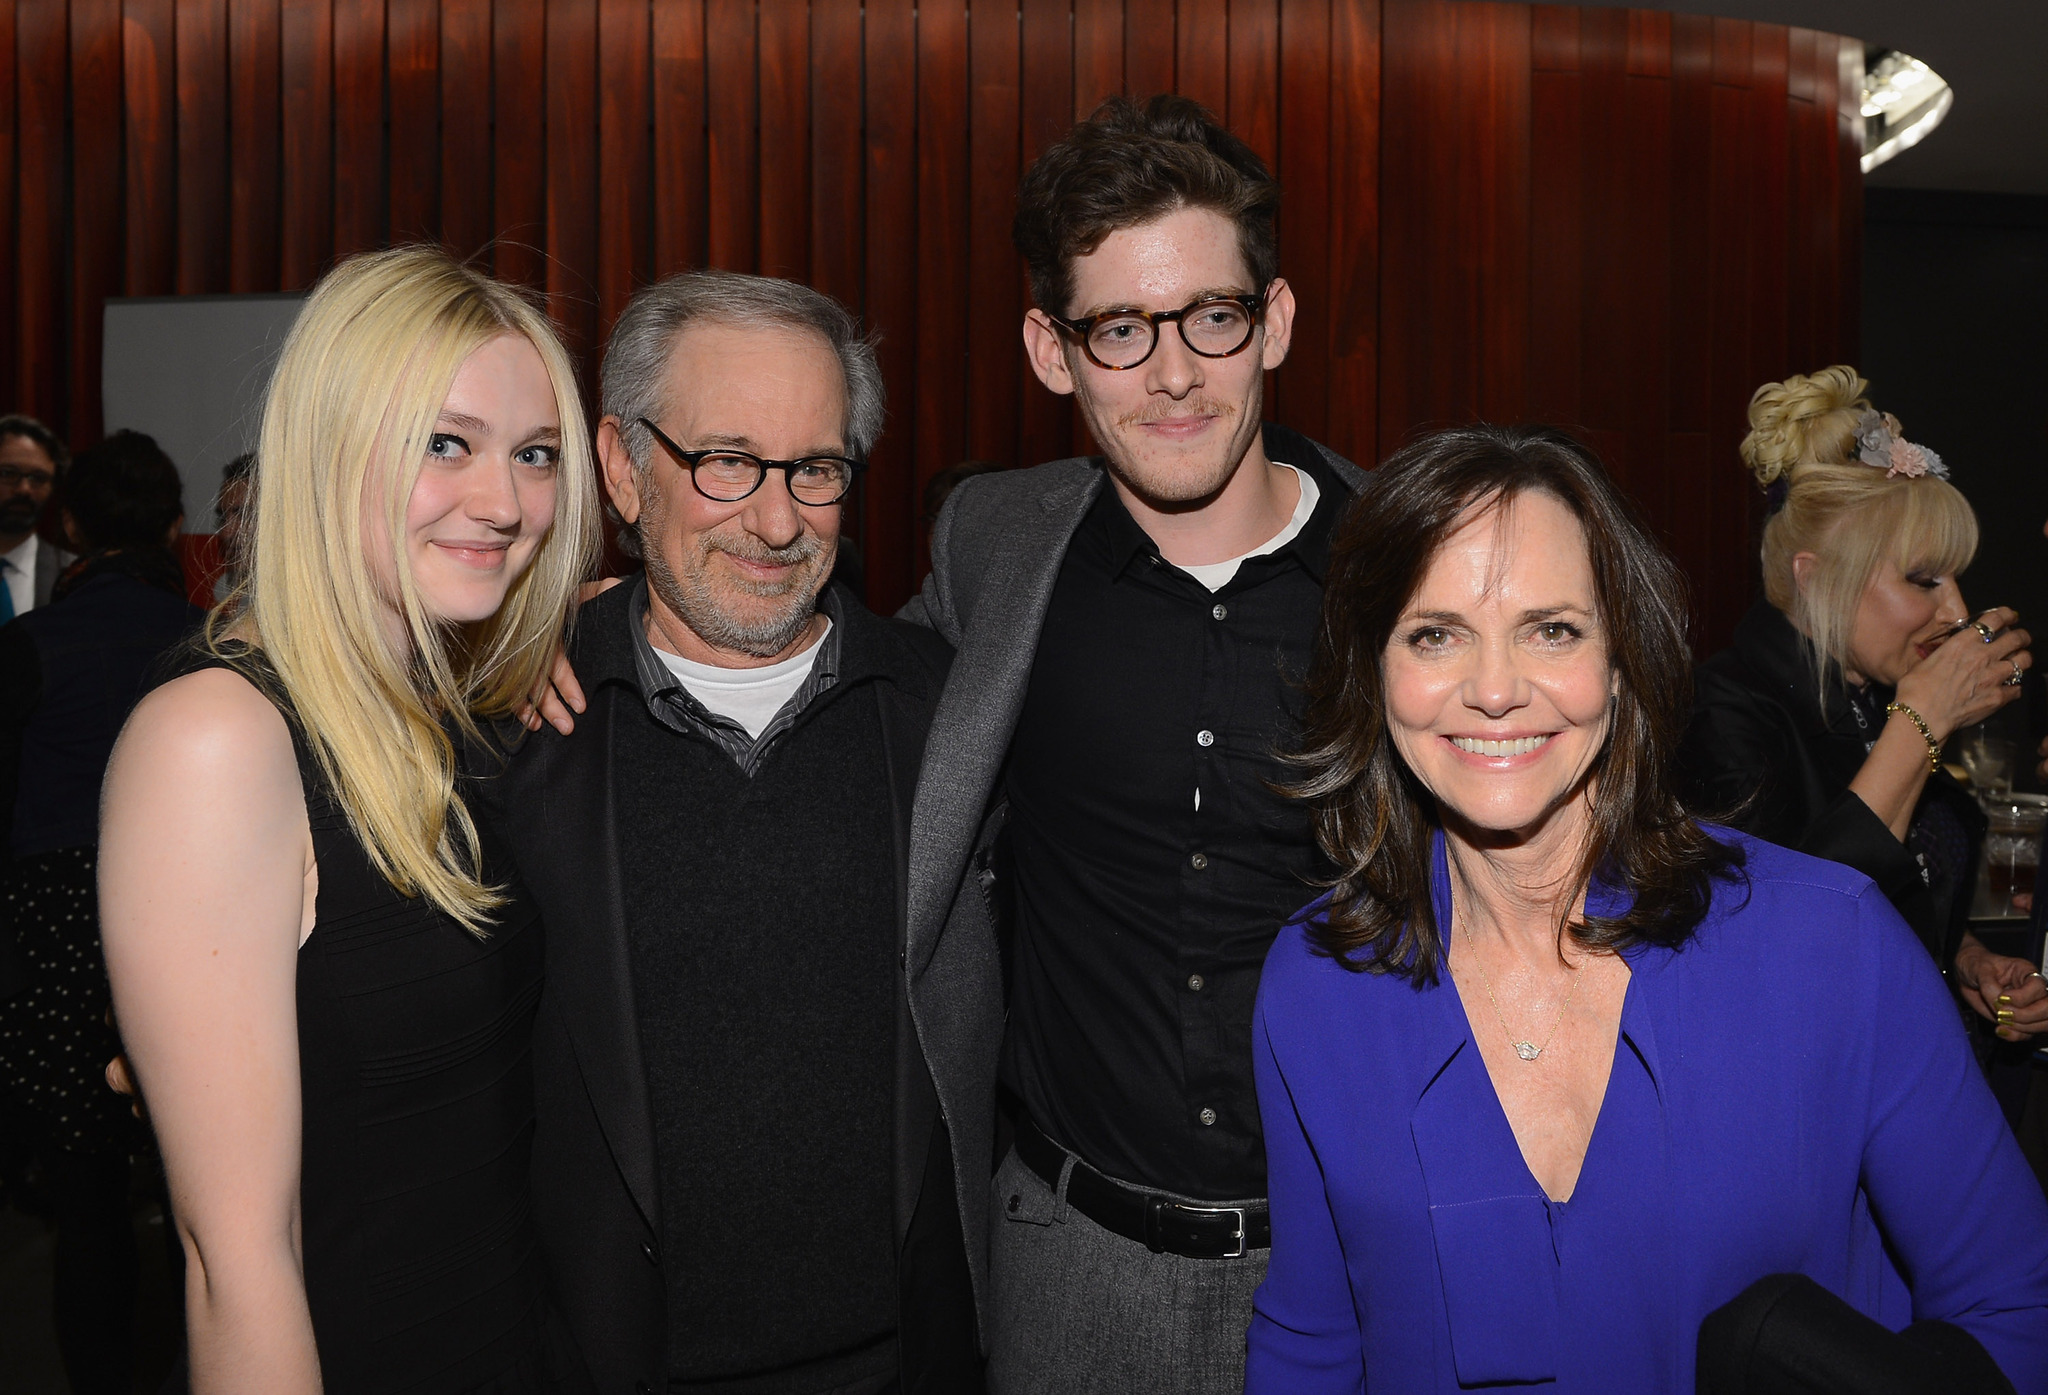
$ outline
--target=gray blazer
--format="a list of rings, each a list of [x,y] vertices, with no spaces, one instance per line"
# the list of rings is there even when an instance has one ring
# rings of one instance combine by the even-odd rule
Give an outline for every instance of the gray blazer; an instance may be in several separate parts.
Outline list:
[[[53,545],[46,540],[38,538],[35,551],[34,570],[34,605],[40,607],[50,603],[55,582],[64,569],[76,560],[74,555]]]
[[[1104,483],[1099,459],[1074,458],[966,479],[952,495],[937,521],[931,543],[932,572],[898,616],[932,628],[956,646],[956,658],[933,719],[915,801],[909,857],[907,938],[912,1012],[931,1055],[978,1066],[975,1077],[939,1080],[940,1103],[951,1130],[978,1299],[986,1301],[989,1185],[993,1170],[995,1081],[1004,1023],[998,944],[992,908],[992,847],[1001,822],[997,783],[1027,688],[1039,634],[1068,545]],[[1365,471],[1302,435],[1268,424],[1264,437],[1271,458],[1290,462],[1316,452],[1355,494],[1368,479]]]

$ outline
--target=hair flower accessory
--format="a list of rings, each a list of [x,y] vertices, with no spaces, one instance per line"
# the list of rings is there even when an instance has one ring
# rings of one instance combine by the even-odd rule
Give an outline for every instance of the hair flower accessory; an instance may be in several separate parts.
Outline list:
[[[1869,466],[1886,470],[1887,478],[1898,476],[1916,478],[1928,475],[1944,480],[1949,479],[1949,471],[1939,455],[1924,447],[1904,439],[1897,418],[1866,409],[1858,420],[1855,439],[1857,459]]]

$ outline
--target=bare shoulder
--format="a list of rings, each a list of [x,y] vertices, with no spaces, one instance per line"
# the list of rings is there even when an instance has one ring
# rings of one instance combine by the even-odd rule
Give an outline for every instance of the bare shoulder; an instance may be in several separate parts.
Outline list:
[[[243,676],[222,667],[182,675],[151,692],[138,704],[122,731],[109,766],[105,795],[109,812],[123,799],[169,796],[184,806],[233,805],[248,813],[299,804],[301,795],[291,735],[284,718],[273,703]]]
[[[292,737],[278,708],[245,677],[226,668],[211,668],[184,675],[155,689],[138,704],[121,733],[122,748],[141,748],[174,760],[224,760],[241,767],[270,755],[292,760]]]

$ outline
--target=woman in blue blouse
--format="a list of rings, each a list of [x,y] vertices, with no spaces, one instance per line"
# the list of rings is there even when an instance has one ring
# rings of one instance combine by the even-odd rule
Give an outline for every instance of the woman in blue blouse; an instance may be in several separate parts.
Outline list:
[[[1693,821],[1671,793],[1671,755],[1688,719],[1689,669],[1681,578],[1584,450],[1558,433],[1473,426],[1421,441],[1381,468],[1333,548],[1302,785],[1338,874],[1331,896],[1276,941],[1262,980],[1254,1042],[1270,1166],[1273,1256],[1250,1332],[1248,1392],[1435,1391],[1545,1381],[1566,1392],[1690,1391],[1701,1319],[1767,1274],[1802,1274],[1892,1329],[1931,1319],[1941,1340],[1975,1339],[2021,1391],[2048,1391],[2048,1207],[1981,1080],[1939,975],[1894,910],[1861,874]]]

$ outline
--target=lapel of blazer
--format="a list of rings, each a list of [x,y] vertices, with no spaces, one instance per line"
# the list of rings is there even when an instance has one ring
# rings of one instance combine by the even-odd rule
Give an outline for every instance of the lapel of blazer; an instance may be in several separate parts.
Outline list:
[[[580,1074],[613,1156],[638,1206],[658,1234],[660,1222],[652,1123],[637,1021],[621,883],[614,774],[618,703],[638,700],[632,690],[610,683],[597,690],[575,736],[554,740],[530,804],[546,812],[537,820],[523,821],[529,835],[520,851],[521,872],[546,912],[547,991],[554,997],[576,1054]]]
[[[961,615],[962,638],[930,729],[913,815],[909,870],[908,973],[916,981],[936,947],[1021,709],[1040,631],[1067,546],[1102,486],[1102,470],[1077,460],[1075,469],[1052,472],[1035,508],[998,520],[974,585],[971,614]]]

